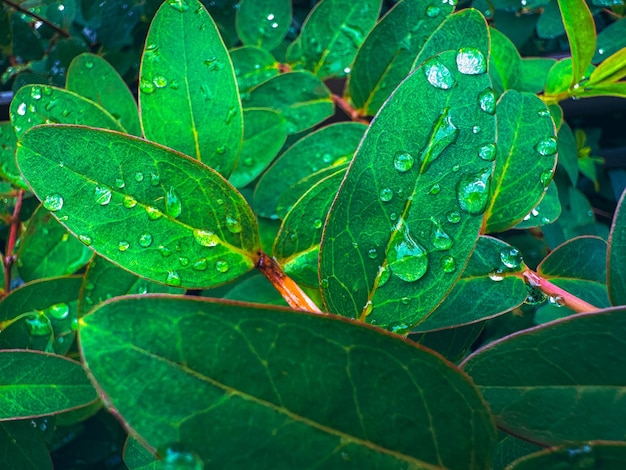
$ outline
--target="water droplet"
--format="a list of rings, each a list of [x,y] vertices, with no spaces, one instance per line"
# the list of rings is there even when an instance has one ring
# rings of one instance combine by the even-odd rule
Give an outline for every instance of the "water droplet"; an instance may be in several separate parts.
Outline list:
[[[487,203],[489,195],[489,186],[490,168],[480,173],[474,174],[466,174],[462,175],[457,186],[457,200],[460,208],[465,212],[469,214],[476,215],[483,213]]]
[[[368,250],[368,257],[371,259],[376,259],[378,255],[376,248],[371,248],[373,249]]]
[[[52,334],[52,328],[49,321],[47,317],[41,313],[41,314],[34,315],[26,319],[30,334],[34,336],[48,336]]]
[[[528,290],[528,295],[524,302],[525,304],[532,305],[538,305],[542,303],[547,299],[547,295],[536,287],[527,286]]]
[[[327,289],[329,285],[329,282],[327,278],[323,278],[325,279],[321,279],[320,285],[322,289]]]
[[[30,93],[31,97],[35,100],[40,100],[42,97],[42,91],[41,87],[37,86],[33,86]]]
[[[554,169],[546,169],[541,173],[540,177],[540,181],[543,187],[546,188],[548,187],[552,179],[554,173]]]
[[[404,221],[400,219],[393,234],[393,236],[387,255],[388,264],[394,275],[407,282],[413,282],[418,280],[423,277],[427,270],[428,266],[428,254],[425,248],[414,240],[410,235],[408,227]]]
[[[127,241],[121,241],[118,243],[118,247],[119,251],[123,252],[127,251],[130,246],[130,243]]]
[[[187,2],[187,0],[168,0],[168,2],[169,6],[178,11],[182,13],[186,12],[189,8],[189,6]]]
[[[485,73],[487,69],[487,62],[481,51],[475,48],[468,47],[460,49],[456,56],[456,62],[458,71],[467,75],[476,75]]]
[[[142,182],[144,178],[144,177],[143,173],[139,172],[136,172],[134,176],[135,181],[140,182]]]
[[[227,272],[229,270],[229,266],[227,262],[222,260],[218,260],[215,265],[215,267],[218,272],[223,273]]]
[[[382,265],[379,269],[378,275],[378,287],[380,287],[386,284],[390,277],[390,270],[386,267],[382,267]]]
[[[457,83],[449,69],[437,58],[432,58],[423,65],[423,69],[428,82],[433,86],[437,88],[446,90],[451,88]]]
[[[130,209],[135,207],[137,203],[136,199],[129,195],[125,195],[123,201],[123,206]]]
[[[448,222],[455,224],[460,222],[461,218],[461,214],[457,211],[451,211],[447,214],[447,218]]]
[[[178,260],[181,266],[185,267],[189,265],[189,259],[185,257],[179,257],[179,260]]]
[[[441,264],[442,270],[446,273],[453,273],[456,269],[456,263],[455,259],[451,256],[446,256],[441,260]]]
[[[400,300],[402,304],[406,305],[410,304],[412,298],[404,296],[406,297],[402,297]]]
[[[390,220],[393,221],[397,220],[397,214],[394,212],[392,212],[389,216]]]
[[[542,109],[537,112],[538,116],[542,117],[546,117],[550,116],[550,114],[549,110],[545,109]]]
[[[147,206],[145,209],[149,219],[154,221],[160,219],[163,215],[163,213],[156,208],[151,206]]]
[[[193,269],[197,271],[205,271],[208,267],[208,262],[205,258],[201,258],[195,262],[192,266],[192,270]]]
[[[150,184],[153,186],[158,186],[160,182],[160,176],[154,173],[151,173],[150,178]]]
[[[454,245],[454,241],[444,230],[441,224],[438,220],[433,217],[430,218],[432,224],[431,231],[430,240],[434,247],[438,250],[448,250]]]
[[[231,107],[228,112],[225,122],[226,125],[230,124],[237,114],[238,112],[236,107]]]
[[[313,223],[314,228],[316,229],[320,229],[322,227],[323,223],[321,219],[315,219]]]
[[[523,258],[520,252],[516,248],[510,247],[512,248],[506,248],[500,251],[500,260],[506,267],[511,269],[515,269],[519,268],[523,261]]]
[[[431,18],[434,18],[436,17],[440,14],[440,10],[441,11],[439,7],[432,5],[430,7],[429,5],[426,11],[426,15]]]
[[[176,286],[180,286],[182,282],[180,275],[175,271],[168,271],[167,276],[165,282],[167,285]]]
[[[496,156],[496,146],[493,142],[480,147],[478,150],[478,154],[481,159],[491,162],[491,161],[495,160]]]
[[[93,68],[94,64],[93,61],[89,60],[90,61],[85,62],[85,68],[89,69]]]
[[[166,194],[165,201],[165,210],[166,214],[173,218],[178,218],[182,211],[182,205],[181,201],[174,188],[170,187]]]
[[[481,110],[488,114],[492,115],[495,114],[496,106],[496,101],[495,92],[491,88],[487,88],[479,94],[478,99]]]
[[[111,200],[112,196],[112,192],[108,187],[104,186],[96,186],[94,193],[95,195],[95,202],[100,205],[108,205]]]
[[[70,324],[70,329],[73,331],[78,331],[79,327],[79,323],[78,318],[72,318]],[[89,299],[89,297],[86,297],[85,300]]]
[[[91,237],[84,235],[78,235],[78,239],[84,244],[89,247],[92,243],[92,241]]]
[[[146,94],[153,94],[156,89],[155,84],[150,81],[143,78],[140,81],[139,87],[140,91]]]
[[[23,116],[25,115],[27,111],[27,106],[24,102],[20,104],[17,109],[17,114],[21,116]]]
[[[229,231],[234,234],[240,233],[242,231],[242,227],[239,221],[233,217],[227,216],[226,219],[226,226],[228,230]]]
[[[388,202],[392,200],[393,196],[393,191],[389,188],[385,188],[380,191],[379,196],[381,201],[384,202]]]
[[[394,157],[393,163],[396,170],[400,172],[405,172],[409,171],[412,167],[414,162],[413,156],[406,152],[398,152]]]
[[[493,281],[498,282],[502,281],[504,278],[504,276],[502,274],[502,269],[498,268],[499,269],[496,269],[489,274],[489,278]]]
[[[162,76],[157,76],[153,78],[153,84],[154,84],[156,88],[163,88],[167,86],[168,82],[167,78]]]
[[[562,307],[564,304],[564,300],[562,296],[549,296],[548,299],[548,303],[553,306],[556,307]]]
[[[208,66],[209,71],[216,71],[220,70],[224,67],[223,66],[219,60],[215,57],[209,57],[211,58],[204,60],[204,65]]]
[[[452,171],[456,173],[457,172],[460,170],[460,166],[459,164],[455,164],[454,166],[453,164]]]
[[[549,156],[554,155],[557,151],[557,140],[553,137],[549,137],[551,138],[544,139],[540,141],[535,145],[535,149],[540,155],[545,156]]]
[[[48,315],[53,318],[57,320],[62,320],[68,317],[70,312],[69,304],[65,303],[58,303],[49,307],[47,310]]]
[[[168,257],[172,254],[172,250],[167,247],[163,245],[158,246],[158,250],[161,254],[164,257]]]
[[[476,125],[472,127],[472,131],[475,135],[476,134],[480,133],[481,129],[479,126]]]
[[[120,189],[125,187],[125,181],[121,178],[117,178],[115,181],[115,186]]]
[[[148,247],[152,244],[153,240],[153,236],[149,233],[145,232],[147,233],[144,233],[139,236],[138,243],[141,247],[146,248]]]
[[[208,247],[213,247],[217,245],[219,241],[219,237],[212,232],[207,230],[193,229],[193,235],[197,243],[203,246]]]
[[[62,209],[64,203],[64,199],[59,193],[54,193],[46,196],[42,203],[44,208],[52,212],[58,211],[58,210]]]
[[[430,188],[429,193],[429,194],[434,195],[439,194],[441,190],[441,188],[440,184],[436,183]]]
[[[161,461],[163,470],[202,470],[204,465],[200,457],[196,453],[188,451],[177,443],[168,446],[164,450],[160,449],[159,453],[162,457]]]
[[[433,161],[437,159],[444,151],[448,146],[456,142],[460,130],[451,122],[449,114],[449,108],[445,108],[443,112],[436,121],[430,138],[426,146],[420,155],[420,172],[423,173],[429,168]]]

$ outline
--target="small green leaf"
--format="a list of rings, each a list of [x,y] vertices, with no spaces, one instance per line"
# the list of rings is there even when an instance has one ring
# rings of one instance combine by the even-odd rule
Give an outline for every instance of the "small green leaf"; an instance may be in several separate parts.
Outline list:
[[[80,345],[85,362],[109,403],[132,430],[154,449],[177,446],[196,453],[205,464],[221,468],[229,466],[287,468],[327,467],[382,468],[487,468],[496,434],[488,411],[468,378],[439,356],[398,337],[332,316],[306,314],[285,309],[184,298],[147,297],[142,295],[108,302],[82,320]],[[384,380],[384,401],[379,386]],[[303,442],[316,444],[302,449]]]
[[[269,52],[259,48],[250,46],[246,46],[230,50],[229,53],[233,64],[239,90],[242,95],[242,99],[245,97],[244,93],[248,93],[254,87],[279,74],[279,64]]]
[[[30,219],[26,230],[20,239],[17,264],[20,277],[27,282],[32,280],[72,274],[89,262],[93,255],[92,251],[66,230],[51,214],[51,213],[40,205]]]
[[[292,13],[291,0],[242,0],[238,6],[236,21],[237,32],[243,44],[261,47],[269,51],[273,49],[280,44],[289,30]]]
[[[607,83],[612,82],[616,82],[622,79],[626,74],[626,47],[608,57],[600,64],[597,67],[591,75],[585,86],[589,86],[603,82]]]
[[[367,37],[358,52],[352,66],[352,70],[348,77],[347,94],[356,108],[368,115],[374,115],[396,87],[408,74],[417,55],[429,36],[453,11],[452,2],[432,6],[430,0],[404,0],[397,3],[379,22]]]
[[[240,276],[254,266],[259,243],[257,226],[250,208],[241,195],[217,173],[200,162],[150,142],[114,132],[71,126],[42,126],[24,135],[18,147],[17,158],[20,169],[45,207],[74,234],[97,253],[137,275],[176,287],[202,288],[225,283]]]
[[[98,128],[125,131],[115,118],[101,107],[90,100],[70,91],[50,86],[34,85],[28,85],[19,89],[12,100],[10,107],[11,121],[18,139],[29,129],[40,124],[60,123],[65,124],[80,124]]]
[[[552,179],[556,166],[558,145],[553,121],[546,105],[534,94],[518,92],[514,90],[508,90],[501,96],[496,108],[498,118],[497,140],[494,144],[487,141],[479,149],[479,155],[483,158],[495,160],[496,164],[491,186],[491,198],[486,209],[483,233],[502,232],[518,223],[541,201]]]
[[[578,162],[578,149],[574,134],[568,124],[564,122],[558,132],[558,163],[561,168],[565,170],[573,186],[577,184],[579,171]]]
[[[363,0],[356,2],[347,2],[343,0],[322,0],[312,9],[303,25],[299,36],[290,46],[287,51],[287,61],[303,67],[323,79],[331,77],[341,77],[347,75],[350,71],[350,66],[359,48],[376,23],[382,4],[382,0]]]
[[[123,460],[129,470],[163,470],[162,462],[143,446],[135,437],[129,436],[126,441],[124,448]]]
[[[470,374],[488,402],[500,428],[522,438],[545,445],[572,443],[594,439],[611,440],[624,440],[625,434],[623,424],[626,417],[626,380],[623,373],[626,363],[626,343],[622,340],[626,332],[626,313],[623,308],[613,308],[591,313],[577,314],[542,326],[519,332],[491,343],[475,352],[462,364],[462,368]]]
[[[0,122],[0,177],[6,180],[22,189],[28,189],[27,185],[20,174],[15,162],[15,152],[17,145],[17,137],[10,121]]]
[[[561,213],[561,205],[556,183],[553,180],[549,185],[544,195],[539,204],[530,211],[520,222],[515,225],[514,229],[524,229],[543,226],[551,224],[557,220]]]
[[[66,86],[67,90],[74,92],[98,104],[107,111],[132,135],[141,136],[141,131],[137,106],[134,98],[128,87],[118,73],[105,59],[90,53],[85,53],[76,57],[71,63],[68,69]]]
[[[0,420],[26,418],[55,414],[84,406],[96,400],[98,396],[81,365],[76,362],[60,356],[34,351],[10,350],[12,351],[0,351],[0,360],[2,371],[0,375]]]
[[[522,58],[519,79],[518,90],[533,93],[541,93],[544,89],[548,74],[553,65],[557,62],[556,59],[539,57],[534,57],[526,58]]]
[[[613,96],[622,98],[626,98],[626,82],[622,81],[621,82],[609,83],[599,83],[584,89],[584,91],[580,93],[580,96],[590,97],[597,96]]]
[[[309,128],[321,122],[332,115],[335,110],[330,91],[319,78],[306,71],[298,71],[283,74],[273,77],[254,88],[244,103],[245,108],[269,108],[274,109],[282,113],[287,122],[287,133],[293,134]]]
[[[367,127],[359,123],[337,123],[322,128],[302,138],[286,150],[261,177],[255,189],[253,205],[256,213],[263,217],[277,218],[276,211],[280,196],[293,185],[304,178],[322,169],[339,165],[350,161]]]
[[[590,468],[612,470],[620,470],[626,467],[626,444],[617,442],[591,442],[587,444],[557,447],[544,450],[522,457],[512,463],[507,469],[514,470],[533,470],[538,469],[547,470],[578,469],[582,470]]]
[[[626,267],[624,260],[626,257],[626,205],[624,201],[626,197],[626,192],[624,192],[619,200],[611,228],[609,239],[607,278],[607,283],[609,292],[609,296],[613,305],[626,305]]]
[[[492,470],[503,470],[508,469],[508,465],[517,459],[543,449],[541,446],[522,440],[510,435],[507,435],[500,440],[496,446],[494,458],[492,466]]]
[[[597,37],[597,48],[592,62],[597,63],[610,56],[626,46],[626,18],[621,18],[600,31]]]
[[[508,89],[519,89],[522,78],[522,60],[520,55],[515,46],[506,35],[494,28],[489,29],[491,44],[490,67],[490,75],[492,79],[494,90],[499,94]]]
[[[359,318],[396,331],[406,330],[424,318],[438,305],[460,275],[476,243],[487,203],[493,162],[479,157],[479,148],[495,141],[495,95],[486,71],[487,57],[478,50],[471,48],[445,52],[428,60],[401,84],[376,116],[362,141],[334,202],[325,226],[320,255],[321,283],[328,311],[353,318]],[[450,222],[447,215],[453,211],[459,214]]]
[[[0,422],[0,445],[3,450],[0,456],[0,468],[27,470],[53,470],[52,462],[47,445],[39,429],[32,426],[32,420],[16,420],[14,421],[6,421]]]
[[[571,58],[565,58],[557,62],[551,67],[545,82],[545,94],[550,95],[555,95],[559,93],[567,91],[570,87],[573,75],[573,64]]]
[[[596,44],[596,33],[594,20],[585,0],[557,0],[559,6],[570,45],[573,67],[571,86],[578,84],[585,77],[586,71],[591,62],[595,52]]]
[[[418,334],[413,334],[408,338],[420,344],[439,353],[447,359],[453,362],[457,362],[463,358],[472,345],[479,337],[484,327],[484,322],[480,322],[458,327]]]
[[[224,44],[210,15],[198,0],[178,0],[163,3],[152,22],[147,36],[142,58],[139,85],[139,96],[141,123],[146,138],[167,146],[199,160],[227,177],[232,172],[242,144],[243,128],[242,112],[233,67]]]
[[[237,165],[228,180],[236,187],[244,187],[263,172],[282,148],[287,136],[286,121],[280,112],[269,109],[260,108],[244,110],[244,141]]]

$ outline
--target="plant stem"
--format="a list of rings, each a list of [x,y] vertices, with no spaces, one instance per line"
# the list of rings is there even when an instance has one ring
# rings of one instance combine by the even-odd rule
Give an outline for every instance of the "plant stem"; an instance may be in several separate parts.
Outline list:
[[[556,298],[559,305],[565,306],[573,310],[578,313],[587,312],[599,311],[600,309],[585,301],[562,289],[543,278],[535,272],[527,269],[523,274],[524,279],[530,286],[538,288],[544,293],[552,298]]]
[[[361,123],[369,125],[369,121],[363,118],[356,109],[352,107],[349,102],[337,94],[332,94],[332,98],[333,102],[349,116],[352,121]]]
[[[20,5],[10,0],[2,0],[2,2],[8,5],[14,9],[23,13],[45,24],[51,28],[56,32],[66,38],[70,38],[70,34],[59,27],[55,25],[46,19],[35,13],[29,11],[25,9]]]
[[[322,313],[318,307],[294,281],[286,275],[275,260],[262,251],[260,251],[256,267],[273,285],[283,297],[290,307],[298,310],[302,310],[314,313]]]
[[[19,216],[21,209],[24,192],[21,188],[17,193],[15,205],[12,216],[10,220],[10,231],[3,260],[4,280],[4,295],[8,294],[10,290],[11,278],[11,269],[14,259],[14,255],[12,254],[17,238],[19,228],[21,224]]]

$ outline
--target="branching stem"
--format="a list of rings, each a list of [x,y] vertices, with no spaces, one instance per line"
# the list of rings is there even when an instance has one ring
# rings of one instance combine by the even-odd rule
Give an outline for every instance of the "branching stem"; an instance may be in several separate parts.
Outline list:
[[[525,281],[531,286],[537,288],[547,295],[555,299],[560,305],[568,307],[578,313],[598,311],[600,309],[579,298],[555,285],[531,270],[526,270],[523,274]]]
[[[332,99],[336,106],[343,110],[349,117],[352,121],[361,123],[369,125],[369,121],[363,118],[356,109],[351,106],[349,102],[340,96],[332,93]]]

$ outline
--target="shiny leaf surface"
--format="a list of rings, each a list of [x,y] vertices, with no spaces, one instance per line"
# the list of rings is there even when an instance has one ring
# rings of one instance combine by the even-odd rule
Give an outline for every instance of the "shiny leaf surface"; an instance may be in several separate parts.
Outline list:
[[[242,0],[238,6],[236,21],[237,32],[242,42],[246,45],[261,47],[267,50],[271,50],[280,44],[289,30],[292,13],[291,0]]]
[[[626,198],[626,192],[624,192],[619,201],[611,229],[609,240],[607,276],[607,282],[610,300],[613,305],[626,305],[626,266],[624,262],[626,258],[626,205],[624,201]]]
[[[570,45],[572,58],[573,68],[572,85],[576,84],[582,80],[589,65],[590,65],[595,52],[596,42],[596,34],[594,20],[585,0],[557,0]]]

